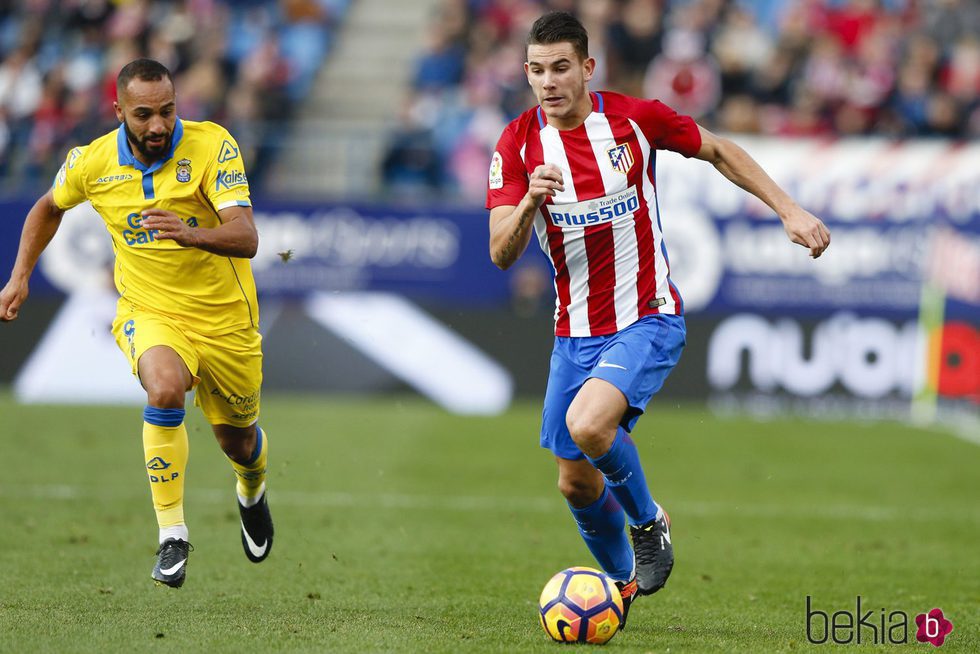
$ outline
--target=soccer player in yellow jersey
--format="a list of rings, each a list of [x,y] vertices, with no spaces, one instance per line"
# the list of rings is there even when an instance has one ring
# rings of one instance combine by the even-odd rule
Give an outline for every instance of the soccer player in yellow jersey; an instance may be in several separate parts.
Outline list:
[[[0,294],[0,321],[14,320],[28,293],[28,280],[41,253],[58,229],[63,211],[88,200],[102,217],[115,251],[114,280],[120,296],[112,331],[147,394],[142,433],[146,468],[159,527],[159,547],[151,578],[175,588],[183,585],[190,546],[183,511],[183,495],[189,440],[184,424],[185,393],[193,388],[196,400],[236,473],[242,544],[247,557],[255,563],[266,559],[272,546],[273,527],[265,492],[268,437],[258,425],[262,354],[255,286],[248,259],[255,255],[258,241],[242,158],[236,142],[226,130],[215,123],[183,121],[177,117],[173,76],[160,62],[140,58],[126,65],[118,75],[115,111],[121,127],[83,147],[71,149],[51,189],[41,197],[27,215],[11,278]]]

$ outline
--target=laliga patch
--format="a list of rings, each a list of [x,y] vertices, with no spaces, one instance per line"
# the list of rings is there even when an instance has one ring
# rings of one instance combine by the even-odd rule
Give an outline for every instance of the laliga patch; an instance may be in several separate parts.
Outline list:
[[[488,181],[490,189],[499,189],[503,187],[502,164],[502,158],[499,152],[494,151],[492,158],[489,173],[489,179]]]
[[[666,299],[662,296],[648,302],[648,307],[652,309],[666,304]]]
[[[180,182],[185,183],[191,180],[191,161],[188,159],[180,159],[176,165],[176,179]]]
[[[634,162],[633,156],[629,144],[618,144],[606,151],[613,169],[620,173],[627,174],[632,166]]]

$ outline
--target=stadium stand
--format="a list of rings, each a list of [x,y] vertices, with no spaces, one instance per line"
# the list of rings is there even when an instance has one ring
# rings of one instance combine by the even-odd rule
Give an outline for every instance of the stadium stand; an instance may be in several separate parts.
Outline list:
[[[978,138],[980,127],[980,4],[970,0],[684,0],[442,0],[431,22],[428,45],[416,56],[415,73],[400,123],[390,137],[382,168],[385,190],[399,198],[437,194],[447,198],[482,202],[489,154],[504,124],[533,103],[522,70],[523,40],[530,22],[544,10],[557,9],[575,12],[589,30],[591,54],[599,61],[594,87],[659,98],[714,130],[785,137],[802,136],[835,137],[878,135],[897,139],[912,137]]]
[[[47,185],[68,148],[114,127],[112,79],[122,63],[141,54],[158,58],[177,72],[181,116],[191,119],[214,119],[229,127],[247,153],[253,190],[283,195],[482,201],[487,158],[504,124],[533,102],[521,69],[524,34],[531,21],[545,9],[571,9],[586,23],[599,66],[593,87],[660,98],[715,130],[786,137],[870,135],[970,139],[980,135],[980,4],[970,0],[425,0],[395,4],[381,0],[163,0],[22,0],[0,5],[0,194],[34,193]]]
[[[389,126],[397,120],[401,100],[410,84],[414,53],[422,44],[431,12],[440,0],[413,0],[409,2],[392,2],[388,0],[358,0],[351,4],[331,55],[319,74],[308,99],[299,107],[292,131],[283,142],[282,154],[271,172],[269,183],[278,194],[292,198],[340,197],[358,199],[375,198],[377,193],[379,161],[384,153]]]
[[[246,152],[253,191],[262,188],[265,171],[274,155],[279,135],[288,125],[298,104],[308,95],[348,7],[349,0],[283,0],[275,3],[258,0],[183,0],[111,2],[107,0],[26,0],[0,4],[0,193],[31,193],[49,184],[69,147],[86,142],[117,125],[110,105],[115,96],[114,78],[124,63],[142,55],[158,59],[176,73],[180,115],[188,120],[216,120],[231,129]]]

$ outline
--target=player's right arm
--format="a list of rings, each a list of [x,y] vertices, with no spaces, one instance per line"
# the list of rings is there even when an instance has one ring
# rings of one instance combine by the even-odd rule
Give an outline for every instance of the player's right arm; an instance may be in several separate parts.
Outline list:
[[[19,310],[29,294],[29,279],[40,255],[59,228],[64,211],[55,204],[52,191],[50,190],[39,198],[27,215],[24,225],[14,266],[9,280],[0,293],[0,321],[7,322],[17,318]]]
[[[552,164],[545,164],[537,167],[529,177],[527,191],[518,205],[503,205],[492,208],[490,212],[490,255],[494,264],[502,270],[509,268],[523,253],[529,244],[535,215],[547,198],[555,196],[556,192],[564,190],[562,173],[558,167]]]

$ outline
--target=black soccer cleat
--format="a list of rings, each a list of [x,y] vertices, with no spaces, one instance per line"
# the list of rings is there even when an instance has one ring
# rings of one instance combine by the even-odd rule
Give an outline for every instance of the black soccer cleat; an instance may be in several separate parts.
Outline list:
[[[267,501],[267,493],[263,492],[261,500],[253,506],[247,508],[238,503],[241,520],[241,540],[244,551],[249,560],[255,563],[262,562],[270,553],[273,541],[274,529]]]
[[[180,588],[185,580],[188,557],[193,548],[187,541],[171,538],[162,543],[157,551],[157,560],[151,575],[158,585],[165,585],[175,588]]]
[[[619,630],[624,630],[626,625],[628,615],[631,604],[639,595],[637,582],[635,578],[628,582],[615,581],[615,585],[620,591],[623,607],[623,612],[619,627]]]
[[[655,593],[664,587],[671,572],[674,562],[673,550],[671,542],[669,516],[663,511],[661,517],[639,526],[630,528],[636,559],[636,578],[639,595],[647,595]]]

